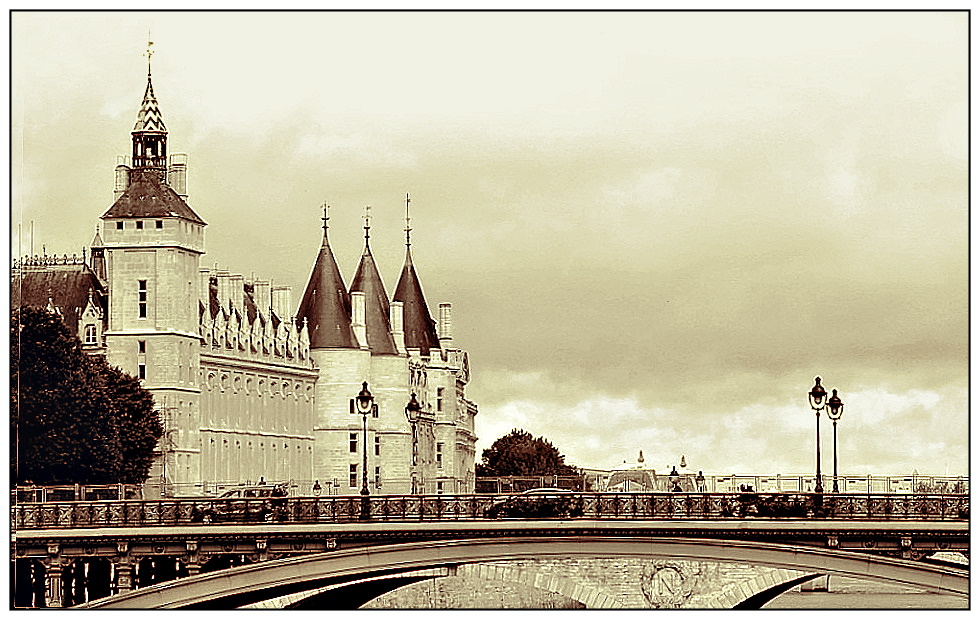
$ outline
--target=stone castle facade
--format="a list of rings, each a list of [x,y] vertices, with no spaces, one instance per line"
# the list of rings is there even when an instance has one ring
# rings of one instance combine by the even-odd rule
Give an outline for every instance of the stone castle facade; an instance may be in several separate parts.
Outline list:
[[[326,212],[323,219],[323,239],[298,308],[294,308],[290,289],[204,265],[206,223],[186,202],[186,155],[168,155],[166,131],[148,72],[146,91],[132,135],[132,155],[116,166],[115,202],[102,216],[88,256],[74,258],[33,257],[15,262],[12,287],[14,304],[40,305],[61,314],[89,351],[141,379],[158,406],[166,429],[147,486],[147,494],[180,495],[208,493],[243,482],[292,482],[293,493],[310,494],[315,483],[322,494],[353,494],[363,487],[365,449],[370,493],[444,493],[474,491],[476,405],[465,397],[469,373],[468,355],[452,343],[451,304],[439,304],[439,325],[431,318],[412,259],[407,225],[405,265],[390,300],[371,254],[369,222],[365,226],[365,248],[351,285],[345,285],[329,244]],[[361,415],[354,400],[365,386],[375,400],[368,416]]]

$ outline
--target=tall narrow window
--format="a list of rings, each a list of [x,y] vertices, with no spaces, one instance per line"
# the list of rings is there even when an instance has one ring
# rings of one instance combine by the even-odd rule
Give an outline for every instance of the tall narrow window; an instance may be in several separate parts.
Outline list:
[[[438,467],[442,469],[443,463],[443,448],[444,444],[440,441],[436,446],[436,462]]]
[[[381,484],[380,480],[381,474],[381,468],[379,467],[375,467],[375,478],[374,480],[376,488],[380,488]]]
[[[138,362],[138,378],[142,380],[146,378],[146,366],[145,362]]]
[[[139,340],[138,343],[138,353],[143,354],[147,353],[146,352],[146,342],[143,340]]]
[[[349,450],[352,454],[357,452],[357,433],[349,433]]]
[[[350,464],[349,483],[349,487],[357,487],[357,464]]]
[[[375,441],[374,452],[376,456],[380,456],[381,454],[381,440],[380,436],[375,436]]]
[[[439,386],[437,389],[437,411],[441,412],[443,410],[443,406],[444,388]]]
[[[94,324],[85,325],[84,340],[85,345],[93,345],[97,344],[97,337],[96,328]]]
[[[138,298],[139,318],[143,319],[147,318],[147,280],[138,280]]]

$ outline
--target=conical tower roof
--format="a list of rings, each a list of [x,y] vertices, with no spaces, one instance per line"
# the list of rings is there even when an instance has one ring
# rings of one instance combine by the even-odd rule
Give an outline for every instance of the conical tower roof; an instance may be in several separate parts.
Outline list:
[[[398,354],[390,326],[390,304],[382,281],[369,247],[367,232],[370,226],[365,225],[365,248],[350,288],[351,292],[359,291],[364,293],[365,299],[365,320],[368,346],[372,354]]]
[[[403,326],[406,348],[419,348],[422,355],[429,355],[430,349],[440,349],[439,341],[434,322],[431,317],[423,294],[420,282],[412,262],[410,247],[406,249],[406,259],[393,297],[394,301],[403,302],[404,314]]]
[[[324,234],[321,246],[297,314],[298,321],[307,320],[311,348],[359,348],[351,326],[351,305],[350,298],[328,241],[326,219],[324,215]]]
[[[148,79],[143,101],[138,113],[138,118],[133,130],[134,133],[139,132],[165,132],[167,131],[162,119],[162,115],[157,101],[154,94],[150,75],[148,75]]]

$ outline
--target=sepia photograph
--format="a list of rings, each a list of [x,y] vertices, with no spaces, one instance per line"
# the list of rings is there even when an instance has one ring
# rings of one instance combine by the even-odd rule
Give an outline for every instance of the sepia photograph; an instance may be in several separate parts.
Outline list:
[[[225,11],[11,10],[10,17],[10,609],[359,609],[969,609],[969,180],[970,12],[965,10]]]

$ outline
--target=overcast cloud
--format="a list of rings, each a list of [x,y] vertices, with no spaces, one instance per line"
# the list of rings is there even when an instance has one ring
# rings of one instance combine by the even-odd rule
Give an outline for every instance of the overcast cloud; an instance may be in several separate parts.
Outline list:
[[[29,223],[35,222],[35,250],[72,254],[90,242],[100,215],[111,205],[115,156],[129,153],[130,133],[144,91],[146,30],[154,39],[153,82],[174,151],[189,153],[189,202],[208,223],[205,263],[291,286],[297,303],[320,243],[320,204],[330,202],[332,248],[348,283],[361,253],[363,206],[373,206],[372,246],[387,287],[394,287],[404,254],[404,193],[412,193],[413,255],[430,307],[453,301],[456,344],[469,351],[474,377],[467,394],[479,404],[479,449],[516,426],[550,438],[575,465],[606,468],[643,454],[653,467],[668,467],[685,454],[691,467],[709,472],[804,473],[813,469],[814,417],[804,398],[816,375],[840,390],[847,407],[839,428],[841,470],[849,474],[966,473],[968,461],[967,13],[574,13],[568,14],[354,13],[16,13],[12,33],[13,202],[12,245],[27,252]],[[824,470],[830,469],[830,424],[824,419]]]

